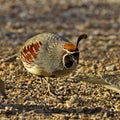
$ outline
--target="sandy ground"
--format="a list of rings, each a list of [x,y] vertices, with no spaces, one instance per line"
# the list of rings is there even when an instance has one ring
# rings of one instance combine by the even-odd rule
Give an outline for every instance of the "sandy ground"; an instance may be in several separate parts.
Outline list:
[[[0,63],[0,79],[4,80],[5,82],[8,99],[4,99],[1,95],[0,98],[0,120],[21,120],[58,119],[64,120],[73,119],[89,120],[92,119],[99,120],[103,119],[114,120],[120,120],[120,94],[106,88],[101,85],[92,84],[84,82],[81,82],[75,79],[75,75],[83,74],[87,75],[91,73],[96,74],[104,72],[115,75],[120,74],[120,16],[119,14],[120,4],[119,0],[115,2],[112,0],[104,0],[101,2],[98,0],[63,0],[59,1],[55,0],[26,0],[22,1],[18,0],[0,0],[0,59],[5,58],[17,52],[27,39],[39,33],[46,32],[51,32],[59,34],[75,42],[80,33],[84,32],[88,34],[88,39],[80,42],[79,48],[81,52],[80,55],[80,62],[76,71],[69,76],[62,78],[50,78],[49,80],[52,85],[54,90],[57,95],[53,95],[48,93],[47,83],[39,78],[27,72],[20,61],[16,61],[6,62]],[[97,77],[95,80],[97,81]]]

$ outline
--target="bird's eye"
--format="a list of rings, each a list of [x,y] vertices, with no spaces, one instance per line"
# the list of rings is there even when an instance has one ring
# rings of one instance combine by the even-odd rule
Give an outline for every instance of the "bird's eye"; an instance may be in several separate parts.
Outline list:
[[[73,63],[74,63],[73,56],[71,55],[66,55],[64,58],[64,64],[66,68],[68,68],[72,67]]]

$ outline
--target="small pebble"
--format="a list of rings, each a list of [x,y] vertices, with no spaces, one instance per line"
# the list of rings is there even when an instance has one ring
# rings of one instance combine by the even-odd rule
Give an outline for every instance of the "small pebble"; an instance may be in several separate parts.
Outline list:
[[[107,66],[106,69],[108,71],[112,71],[116,70],[116,66],[112,65],[111,66]]]

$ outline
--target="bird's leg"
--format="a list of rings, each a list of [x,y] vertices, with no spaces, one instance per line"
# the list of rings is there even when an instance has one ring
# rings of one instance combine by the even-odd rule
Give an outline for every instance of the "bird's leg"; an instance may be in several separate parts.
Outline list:
[[[47,77],[44,78],[47,84],[49,94],[55,96],[56,94],[54,91],[53,85],[49,82],[49,78]]]

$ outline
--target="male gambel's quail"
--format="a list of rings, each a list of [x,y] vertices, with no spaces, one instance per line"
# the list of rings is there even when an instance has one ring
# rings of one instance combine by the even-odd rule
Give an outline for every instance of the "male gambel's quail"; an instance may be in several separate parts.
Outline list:
[[[64,76],[70,74],[76,67],[79,61],[79,52],[78,45],[80,40],[82,39],[86,39],[87,37],[87,35],[85,34],[81,34],[78,39],[75,46],[75,44],[61,36],[55,34],[49,33],[42,33],[31,38],[27,41],[21,49],[18,55],[22,62],[24,66],[29,72],[37,75],[43,77],[55,77]]]

